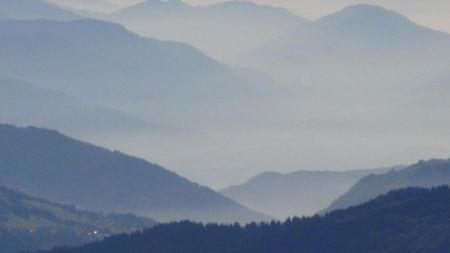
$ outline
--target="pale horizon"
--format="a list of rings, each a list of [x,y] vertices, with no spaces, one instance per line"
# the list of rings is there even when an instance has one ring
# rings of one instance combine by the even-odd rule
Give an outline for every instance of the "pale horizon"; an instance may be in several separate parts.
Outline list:
[[[269,5],[277,7],[283,7],[300,16],[312,20],[314,20],[342,9],[349,5],[360,4],[369,4],[378,5],[385,8],[390,9],[408,17],[417,23],[434,29],[450,33],[450,20],[447,16],[450,11],[450,7],[445,0],[435,0],[425,1],[415,0],[411,1],[405,0],[338,0],[331,1],[323,0],[318,1],[310,0],[248,0],[256,3]],[[80,2],[72,0],[48,0],[54,3],[87,10],[91,7],[91,10],[109,12],[113,10],[118,10],[145,0],[100,0],[98,4],[92,4],[88,5]],[[194,5],[198,5],[205,6],[220,3],[228,0],[181,0],[187,3]]]

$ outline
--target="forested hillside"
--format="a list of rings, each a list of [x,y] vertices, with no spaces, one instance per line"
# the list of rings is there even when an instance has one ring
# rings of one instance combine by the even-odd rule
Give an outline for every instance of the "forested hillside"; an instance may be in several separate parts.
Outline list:
[[[45,200],[25,195],[23,193],[0,186],[0,253],[7,253],[21,252],[27,250],[47,249],[52,247],[65,245],[68,246],[74,246],[93,241],[102,239],[113,234],[134,232],[154,225],[157,223],[150,219],[142,218],[129,214],[128,215],[110,214],[79,210],[72,206],[53,203]]]
[[[144,160],[73,139],[63,135],[56,131],[32,127],[22,128],[0,124],[0,184],[21,190],[26,193],[60,203],[73,204],[81,208],[91,210],[124,213],[132,213],[154,219],[158,221],[169,221],[189,219],[206,222],[212,221],[219,222],[245,222],[270,219],[270,217],[253,211],[217,193],[209,188],[198,185],[160,166]]]
[[[54,249],[49,253],[146,253],[150,252],[167,253],[181,252],[186,253],[300,253],[316,253],[320,252],[341,253],[429,253],[446,252],[450,247],[450,189],[445,186],[431,190],[413,188],[392,192],[373,201],[347,210],[334,212],[324,217],[297,218],[280,223],[273,222],[269,224],[250,224],[244,227],[237,225],[205,225],[187,222],[174,223],[156,226],[141,233],[117,236],[79,248],[67,249]]]
[[[325,209],[323,212],[327,212],[339,209],[343,209],[363,203],[375,198],[378,196],[393,190],[408,187],[433,187],[441,185],[446,185],[450,184],[450,160],[445,160],[433,159],[435,160],[421,161],[402,170],[392,170],[388,173],[377,175],[370,175],[363,178],[356,183],[351,189]]]

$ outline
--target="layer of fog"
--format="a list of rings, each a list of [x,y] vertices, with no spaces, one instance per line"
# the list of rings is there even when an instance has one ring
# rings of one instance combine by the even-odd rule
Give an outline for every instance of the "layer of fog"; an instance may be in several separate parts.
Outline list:
[[[175,133],[131,132],[108,134],[97,133],[92,135],[74,133],[75,137],[146,158],[197,182],[219,189],[242,181],[258,173],[269,170],[285,172],[296,170],[343,170],[409,164],[421,159],[436,157],[447,157],[450,152],[450,142],[448,109],[450,72],[445,61],[448,51],[433,51],[442,47],[432,43],[426,44],[428,51],[416,45],[410,48],[407,39],[399,46],[405,49],[393,59],[389,50],[383,51],[383,57],[376,58],[384,39],[374,40],[363,48],[367,53],[361,58],[353,43],[337,49],[343,49],[325,56],[317,54],[330,48],[328,44],[313,43],[313,47],[304,47],[308,61],[302,65],[301,58],[294,57],[293,61],[280,62],[253,56],[244,58],[246,64],[271,74],[282,81],[268,82],[255,99],[241,89],[240,76],[229,72],[227,68],[206,58],[185,45],[155,41],[144,41],[114,26],[106,25],[118,36],[106,42],[114,42],[111,48],[97,44],[96,32],[91,32],[92,38],[85,36],[79,46],[76,34],[62,39],[56,35],[52,40],[39,38],[34,32],[20,36],[17,29],[6,30],[4,43],[12,48],[23,46],[41,53],[31,55],[47,60],[52,65],[42,66],[40,60],[33,62],[25,51],[19,51],[22,58],[10,54],[13,50],[4,47],[2,67],[1,75],[33,79],[38,87],[61,89],[86,101],[121,110],[129,115],[181,129]],[[167,61],[160,71],[162,63],[148,44],[156,45],[161,50],[156,52],[173,57],[178,61]],[[81,26],[84,22],[88,27],[102,26],[94,21],[78,22],[79,31],[87,31]],[[182,72],[196,65],[205,66],[200,73]],[[69,60],[61,67],[61,60],[54,55],[64,55]],[[66,33],[67,29],[63,27],[51,32]],[[54,56],[47,53],[48,45],[58,45],[50,47]],[[208,85],[215,79],[218,88]],[[127,89],[130,82],[136,90]],[[249,86],[253,92],[257,82]],[[136,41],[125,47],[129,40]],[[115,51],[119,43],[122,50]],[[122,65],[123,59],[127,59],[127,64]],[[87,44],[92,47],[85,52]],[[23,75],[25,67],[30,70]],[[13,59],[18,61],[16,65],[12,64]],[[133,49],[131,56],[128,49]],[[421,61],[424,54],[426,61]]]
[[[142,136],[125,138],[122,148],[165,164],[187,177],[216,188],[242,181],[259,172],[268,170],[287,171],[302,169],[315,170],[319,169],[342,170],[408,164],[423,158],[447,157],[450,150],[448,125],[450,121],[446,114],[448,103],[448,57],[449,49],[448,36],[424,29],[393,13],[371,6],[360,6],[308,26],[307,31],[293,32],[268,43],[262,43],[261,49],[236,58],[235,64],[258,68],[280,80],[274,84],[285,88],[284,93],[259,103],[240,105],[229,113],[219,114],[195,126],[202,134],[193,138],[166,138],[158,141],[154,148]]]
[[[255,116],[256,112],[244,113],[238,117],[223,118],[214,125],[210,125],[200,132],[188,135],[168,136],[156,136],[139,134],[110,138],[93,138],[96,142],[142,156],[168,167],[186,177],[217,189],[244,180],[264,171],[276,171],[287,172],[301,169],[316,170],[346,170],[356,168],[367,168],[411,163],[419,159],[437,157],[446,158],[450,151],[450,131],[448,127],[450,120],[446,114],[447,102],[441,97],[431,97],[435,102],[423,104],[416,100],[410,103],[386,101],[392,98],[378,96],[379,102],[385,105],[360,103],[327,103],[321,100],[298,103],[293,99],[275,107],[274,102],[260,110],[261,116]]]

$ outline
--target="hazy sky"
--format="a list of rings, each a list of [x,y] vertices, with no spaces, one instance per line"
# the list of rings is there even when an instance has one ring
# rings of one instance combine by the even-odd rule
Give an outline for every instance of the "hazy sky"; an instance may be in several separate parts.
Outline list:
[[[433,28],[450,32],[450,1],[446,0],[251,0],[255,2],[285,7],[302,16],[310,19],[314,19],[340,9],[350,4],[365,3],[380,5],[387,8],[397,11],[413,19],[419,23]],[[96,3],[97,10],[99,9],[100,3],[110,10],[112,4],[118,6],[122,6],[132,4],[143,0],[50,0],[61,3],[71,3],[73,7],[89,3],[93,7],[92,3]],[[186,0],[187,3],[204,5],[221,2],[224,0]]]

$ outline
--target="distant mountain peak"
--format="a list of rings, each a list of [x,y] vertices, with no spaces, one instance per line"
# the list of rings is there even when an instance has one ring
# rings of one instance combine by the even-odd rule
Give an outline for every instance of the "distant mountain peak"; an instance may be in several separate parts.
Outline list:
[[[269,172],[264,172],[259,174],[256,176],[255,177],[255,178],[260,177],[258,178],[270,177],[275,176],[279,176],[283,175],[282,173],[273,171],[267,171]]]
[[[389,24],[414,24],[411,20],[401,14],[391,10],[376,5],[362,4],[358,4],[349,6],[335,13],[326,16],[318,20],[318,22],[329,22],[346,23],[354,25],[363,24],[363,25],[372,24],[386,25]]]
[[[276,7],[269,5],[260,4],[253,2],[245,0],[234,0],[232,1],[227,1],[212,5],[213,6],[223,6],[246,7],[246,6],[253,7],[265,7],[274,9],[278,9],[287,10],[287,9],[280,7]]]
[[[128,16],[135,18],[143,18],[141,17],[149,18],[161,15],[165,16],[169,12],[181,12],[185,11],[190,12],[197,10],[199,7],[191,5],[180,0],[148,0],[136,3],[123,9],[116,11],[113,15],[123,16],[127,17]]]
[[[150,7],[192,7],[192,6],[180,0],[149,0],[142,2],[130,7],[130,8],[137,7],[147,6]]]
[[[148,0],[144,2],[151,3],[167,4],[180,3],[184,3],[183,1],[179,0]]]
[[[355,12],[362,13],[360,12],[371,13],[396,13],[378,5],[368,4],[353,4],[355,5],[350,5],[344,8],[342,11],[347,12]]]
[[[265,172],[258,175],[239,185],[235,185],[222,190],[223,194],[255,210],[259,210],[263,212],[279,218],[284,218],[292,216],[312,215],[327,205],[346,191],[361,178],[372,173],[382,173],[388,170],[384,168],[370,170],[358,170],[338,172],[328,171],[297,171],[284,174],[276,172]]]
[[[384,8],[376,5],[362,4],[348,6],[341,10],[321,18],[305,26],[310,30],[323,35],[346,40],[358,39],[358,44],[365,40],[369,45],[374,44],[379,45],[378,41],[387,42],[400,42],[401,45],[410,41],[425,40],[430,40],[445,39],[449,35],[423,26],[414,22],[407,17],[395,11]],[[304,32],[305,29],[300,28],[298,32]]]

